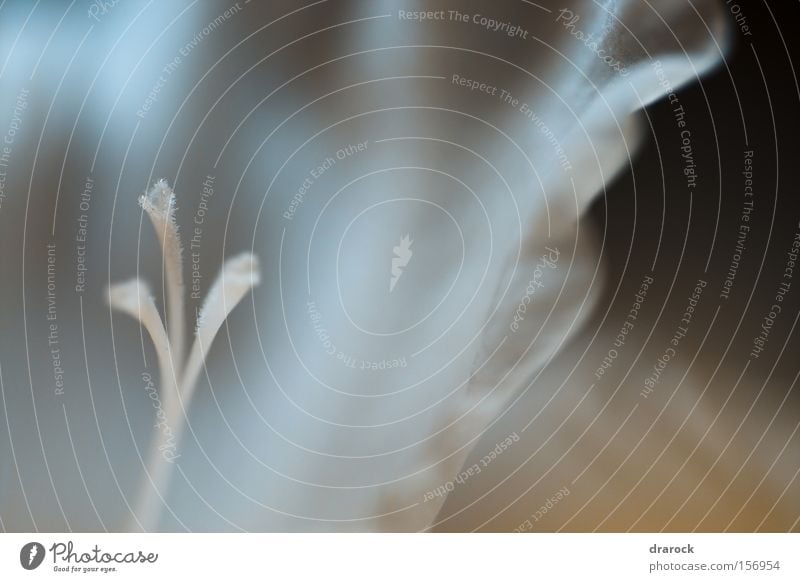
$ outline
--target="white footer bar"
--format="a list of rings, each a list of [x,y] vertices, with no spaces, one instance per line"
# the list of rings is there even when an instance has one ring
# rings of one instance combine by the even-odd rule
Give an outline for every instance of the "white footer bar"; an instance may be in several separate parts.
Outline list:
[[[495,580],[607,580],[623,581],[712,580],[800,581],[800,534],[15,534],[0,534],[0,580],[182,580],[223,578],[232,581],[252,579],[276,580],[379,581],[425,582],[432,580],[482,581]]]

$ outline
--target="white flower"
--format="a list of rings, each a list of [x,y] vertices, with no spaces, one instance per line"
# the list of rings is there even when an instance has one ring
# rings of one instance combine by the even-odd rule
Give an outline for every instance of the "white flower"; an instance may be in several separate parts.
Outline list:
[[[158,43],[142,57],[143,38],[123,36],[96,88],[63,86],[68,105],[87,96],[91,132],[81,125],[69,156],[47,161],[82,174],[98,160],[95,181],[117,186],[118,201],[111,190],[93,193],[88,245],[91,290],[77,299],[59,282],[59,321],[68,399],[29,391],[40,418],[18,415],[26,451],[17,450],[21,483],[2,483],[2,491],[19,491],[0,508],[5,524],[25,523],[44,529],[107,529],[424,530],[433,526],[447,492],[477,472],[463,463],[478,440],[581,326],[603,281],[603,270],[582,213],[634,156],[645,129],[638,111],[713,67],[725,50],[721,0],[577,1],[566,11],[541,3],[457,3],[463,17],[423,23],[400,19],[396,2],[380,1],[337,10],[328,30],[304,38],[320,25],[313,10],[299,12],[243,44],[216,68],[217,37],[234,46],[246,26],[278,7],[252,2],[241,15],[221,23],[149,99],[147,114],[133,119],[180,44]],[[139,277],[110,287],[109,304],[139,320],[155,347],[161,377],[136,393],[142,345],[132,323],[96,309],[110,271],[132,270],[137,223],[130,208],[130,168],[172,163],[187,182],[208,171],[219,155],[219,175],[239,188],[215,199],[214,218],[204,225],[204,261],[227,256],[225,244],[251,241],[268,275],[252,300],[253,327],[242,317],[213,354],[210,346],[229,313],[259,281],[259,265],[251,252],[227,259],[205,298],[193,347],[186,346],[186,290],[174,195],[163,180],[141,199],[162,248],[166,319],[147,285]],[[27,240],[13,224],[4,233],[13,248],[57,237],[59,273],[69,273],[75,235],[66,218],[51,236],[51,206],[29,213],[20,190],[2,204],[0,220],[25,213]],[[32,346],[2,359],[3,381],[49,388],[54,370]],[[44,59],[32,83],[31,100],[57,93],[62,64]],[[114,19],[137,12],[121,3],[86,41],[91,59],[109,49],[96,36],[115,36]],[[11,326],[50,359],[45,327],[28,327],[29,304]],[[27,84],[39,52],[30,50],[25,61],[11,59],[7,75]],[[394,264],[397,240],[413,240],[413,259]],[[51,178],[64,217],[75,208],[71,195]],[[33,268],[15,255],[10,269],[29,285]],[[180,20],[165,38],[191,38],[192,26]],[[30,481],[49,484],[27,513]],[[249,65],[269,53],[271,57],[237,80],[242,54]],[[5,304],[18,304],[22,285],[6,287]],[[293,36],[304,41],[275,50],[272,42]],[[25,34],[21,42],[37,48],[50,41]],[[165,107],[174,92],[182,111]],[[23,127],[38,127],[29,108]],[[191,192],[183,191],[181,205],[191,207]],[[194,87],[196,70],[210,73]]]
[[[244,253],[225,262],[219,275],[209,291],[199,315],[194,343],[186,361],[183,356],[185,301],[186,290],[183,281],[182,247],[175,219],[175,196],[165,180],[160,180],[138,201],[150,218],[161,244],[167,289],[169,328],[167,333],[147,284],[137,279],[111,286],[108,296],[111,306],[139,320],[150,336],[156,350],[160,375],[160,402],[159,413],[163,413],[152,440],[138,505],[134,514],[134,523],[150,531],[157,527],[163,497],[167,492],[174,460],[180,455],[173,450],[179,448],[185,422],[184,416],[189,408],[206,353],[228,315],[251,288],[259,283],[259,270],[257,258],[250,253]]]

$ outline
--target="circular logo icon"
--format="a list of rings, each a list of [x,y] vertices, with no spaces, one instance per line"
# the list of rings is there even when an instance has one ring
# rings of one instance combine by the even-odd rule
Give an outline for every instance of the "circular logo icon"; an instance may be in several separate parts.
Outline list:
[[[43,545],[37,542],[29,542],[23,546],[20,552],[20,562],[23,568],[27,570],[32,570],[40,566],[44,559],[45,555],[45,549]]]

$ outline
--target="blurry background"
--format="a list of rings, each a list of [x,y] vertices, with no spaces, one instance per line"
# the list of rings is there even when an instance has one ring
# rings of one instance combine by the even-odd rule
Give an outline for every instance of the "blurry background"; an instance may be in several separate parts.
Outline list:
[[[108,310],[104,295],[107,284],[140,274],[161,294],[161,254],[135,199],[159,177],[175,185],[187,259],[196,220],[202,218],[198,282],[205,293],[225,257],[249,249],[260,256],[264,283],[235,311],[210,353],[160,527],[167,530],[298,530],[431,529],[443,531],[797,530],[800,508],[796,319],[800,302],[795,282],[783,276],[800,223],[795,191],[798,88],[791,43],[795,4],[702,2],[696,13],[685,3],[574,2],[568,9],[582,17],[569,28],[557,20],[561,3],[437,3],[521,27],[536,42],[469,24],[404,22],[397,11],[423,9],[412,2],[237,2],[76,2],[3,2],[0,11],[0,203],[0,524],[5,531],[127,529],[153,422],[140,373],[153,368],[153,350],[134,322]],[[464,405],[455,389],[497,345],[500,360],[485,369],[480,383],[507,385],[497,407],[464,430],[448,425]],[[445,341],[406,368],[356,373],[330,360],[307,313],[312,300],[341,353],[375,364],[408,356],[444,331]],[[563,254],[522,333],[499,345],[546,243]],[[494,96],[451,84],[453,73],[509,91],[541,114],[553,138]],[[645,382],[668,348],[699,278],[706,283],[686,335],[645,398]],[[410,232],[419,251],[392,295],[387,290],[392,247]],[[594,31],[605,49],[634,71],[627,90],[574,31]],[[759,357],[749,355],[783,281],[790,283]],[[309,172],[331,156],[336,159],[287,219],[285,213]],[[673,103],[662,98],[651,60],[660,59],[677,90]],[[653,280],[622,346],[614,343],[643,284]],[[553,143],[562,145],[575,165],[566,179]],[[746,152],[752,152],[753,198],[745,198]],[[337,159],[340,148],[366,141],[366,151]],[[681,150],[683,129],[690,129],[691,160]],[[430,468],[452,452],[457,468]],[[463,466],[483,468],[453,483],[466,454]],[[678,126],[674,107],[683,106],[685,127]],[[742,218],[746,199],[754,202],[746,224]],[[85,249],[85,288],[78,268]],[[443,424],[450,439],[434,440]],[[394,332],[419,322],[412,334]],[[188,298],[190,316],[201,301]]]
[[[552,495],[589,467],[573,487],[579,498],[545,516],[536,525],[537,530],[600,531],[797,531],[800,506],[798,422],[800,418],[796,321],[800,299],[794,290],[785,297],[782,312],[769,335],[769,347],[757,360],[749,357],[776,295],[800,226],[800,208],[797,195],[797,46],[791,41],[798,18],[796,3],[729,2],[735,33],[725,64],[677,93],[692,132],[699,184],[689,203],[673,107],[663,99],[646,110],[650,132],[630,171],[613,182],[591,208],[590,219],[602,230],[608,281],[602,302],[583,334],[554,361],[553,372],[535,386],[557,386],[578,359],[583,358],[569,381],[579,385],[593,384],[645,275],[651,274],[655,280],[635,330],[604,379],[604,389],[591,391],[568,424],[535,457],[528,458],[574,408],[584,391],[563,402],[537,435],[529,434],[530,449],[505,460],[490,484],[452,495],[445,510],[455,516],[444,523],[445,530],[476,526],[497,531],[515,527],[520,515],[538,511]],[[673,333],[698,278],[709,282],[691,333],[653,397],[635,400]],[[749,223],[743,223],[745,151],[753,151],[753,210]],[[533,389],[508,422],[524,426],[553,392],[536,397]],[[734,261],[742,223],[749,226],[729,299],[719,298]]]

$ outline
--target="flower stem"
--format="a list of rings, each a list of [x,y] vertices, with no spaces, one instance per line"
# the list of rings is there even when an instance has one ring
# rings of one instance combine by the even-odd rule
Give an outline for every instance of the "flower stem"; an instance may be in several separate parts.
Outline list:
[[[158,181],[148,193],[140,197],[139,203],[149,216],[159,239],[163,255],[163,270],[165,275],[167,302],[167,326],[174,362],[183,362],[185,341],[185,324],[184,301],[185,288],[182,269],[182,247],[175,218],[175,194],[164,179]]]

